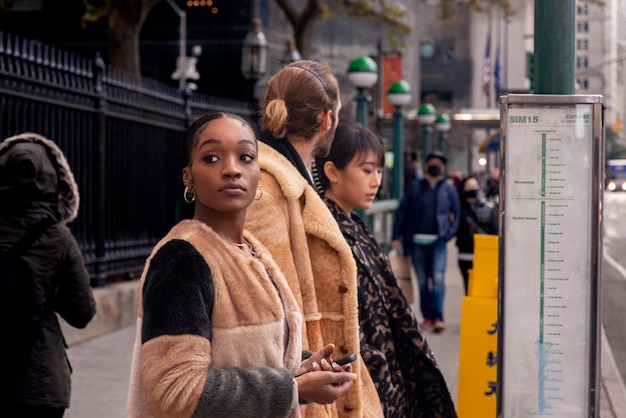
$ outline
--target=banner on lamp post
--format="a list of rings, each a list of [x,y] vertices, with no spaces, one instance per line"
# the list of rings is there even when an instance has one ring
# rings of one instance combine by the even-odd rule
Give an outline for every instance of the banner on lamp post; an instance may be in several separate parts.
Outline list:
[[[398,52],[392,52],[388,53],[384,53],[382,57],[382,68],[381,73],[382,83],[380,83],[381,87],[382,107],[382,111],[383,115],[392,115],[395,111],[395,106],[387,99],[387,92],[390,86],[395,82],[403,79],[402,66],[402,55]]]

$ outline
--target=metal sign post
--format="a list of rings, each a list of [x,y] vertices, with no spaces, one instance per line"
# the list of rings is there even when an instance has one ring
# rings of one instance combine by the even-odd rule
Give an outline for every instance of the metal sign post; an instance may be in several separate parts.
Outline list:
[[[604,133],[602,95],[510,95],[501,97],[500,111],[502,136],[500,150],[501,163],[499,265],[498,350],[498,379],[497,416],[501,418],[542,417],[599,417],[600,328],[599,289],[602,248],[601,224],[604,162]]]

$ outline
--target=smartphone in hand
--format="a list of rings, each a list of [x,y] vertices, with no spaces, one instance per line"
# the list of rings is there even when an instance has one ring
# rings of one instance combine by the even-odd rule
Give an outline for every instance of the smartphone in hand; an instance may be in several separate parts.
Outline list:
[[[334,361],[332,362],[338,365],[342,366],[355,361],[358,355],[354,352],[349,355],[343,358]],[[300,376],[314,370],[310,369],[294,374],[294,378]]]
[[[354,352],[349,355],[345,357],[334,361],[334,363],[338,364],[338,365],[342,366],[355,361],[357,357],[356,353]]]

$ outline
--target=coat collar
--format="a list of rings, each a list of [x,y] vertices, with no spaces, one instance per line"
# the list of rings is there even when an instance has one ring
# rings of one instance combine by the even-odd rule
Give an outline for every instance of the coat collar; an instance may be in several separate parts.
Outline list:
[[[332,247],[338,250],[346,247],[346,243],[340,231],[336,221],[325,204],[315,190],[296,168],[286,157],[265,143],[259,141],[259,162],[261,170],[274,177],[286,199],[290,201],[298,200],[302,201],[302,214],[303,224],[306,232],[328,242]]]
[[[262,171],[266,171],[275,177],[284,195],[290,200],[299,198],[304,192],[307,185],[307,181],[289,160],[282,154],[270,146],[263,142],[259,142],[259,164]]]
[[[312,186],[314,186],[309,172],[297,151],[287,138],[276,138],[266,132],[262,132],[259,139],[263,142],[268,145],[286,158],[308,182]]]

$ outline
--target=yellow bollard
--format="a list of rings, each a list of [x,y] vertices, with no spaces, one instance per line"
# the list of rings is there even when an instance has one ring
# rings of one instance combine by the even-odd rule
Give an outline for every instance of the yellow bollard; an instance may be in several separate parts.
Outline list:
[[[473,267],[469,274],[468,295],[462,300],[460,339],[460,348],[457,411],[459,418],[496,418],[497,354],[498,264],[498,236],[477,234],[474,238],[474,258]]]
[[[472,272],[468,285],[468,296],[491,298],[497,299],[498,295],[498,236],[494,235],[474,234],[474,258]]]

